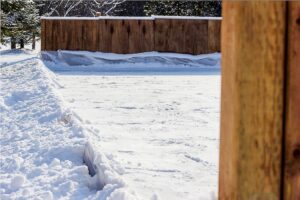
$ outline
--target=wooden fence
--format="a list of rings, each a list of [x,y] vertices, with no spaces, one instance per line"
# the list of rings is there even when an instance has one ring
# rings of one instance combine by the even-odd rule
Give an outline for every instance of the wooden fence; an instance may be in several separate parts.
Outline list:
[[[75,50],[96,51],[118,53],[135,53],[151,51],[184,53],[195,54],[200,54],[220,51],[220,40],[221,18],[182,17],[108,17],[86,18],[63,18],[50,17],[41,19],[41,25],[42,29],[41,34],[41,49],[45,51],[68,50]]]

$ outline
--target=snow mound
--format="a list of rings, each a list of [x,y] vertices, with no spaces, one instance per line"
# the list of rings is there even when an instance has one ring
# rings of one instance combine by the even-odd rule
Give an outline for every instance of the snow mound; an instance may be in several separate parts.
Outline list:
[[[82,126],[80,120],[72,111],[65,107],[62,99],[56,91],[59,86],[55,80],[55,75],[47,69],[39,59],[34,58],[17,62],[7,63],[1,66],[0,83],[0,106],[1,116],[0,125],[1,129],[0,140],[1,151],[0,164],[0,199],[41,199],[45,200],[58,199],[104,199],[119,200],[136,199],[137,195],[129,189],[119,175],[122,171],[117,162],[95,150],[91,142],[94,136]]]
[[[117,72],[122,72],[126,71],[137,72],[180,72],[185,71],[193,73],[206,70],[207,71],[218,71],[220,67],[219,63],[220,61],[220,54],[218,53],[202,55],[195,55],[172,53],[146,52],[135,54],[120,54],[96,52],[78,51],[46,51],[41,53],[41,57],[48,68],[54,71],[83,71],[110,72],[108,73]]]

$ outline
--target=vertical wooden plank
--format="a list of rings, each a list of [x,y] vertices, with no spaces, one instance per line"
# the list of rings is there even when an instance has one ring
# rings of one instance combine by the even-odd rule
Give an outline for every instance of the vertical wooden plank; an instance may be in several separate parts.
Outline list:
[[[68,50],[83,50],[83,28],[84,20],[68,20],[67,25],[67,30],[69,34],[69,35],[67,36],[71,38],[68,38]]]
[[[141,52],[152,51],[154,50],[153,45],[154,47],[153,27],[153,20],[127,20],[127,28],[129,40],[129,46],[128,53],[137,53]]]
[[[68,47],[68,41],[71,34],[70,32],[69,34],[68,23],[69,25],[69,20],[60,20],[60,32],[61,38],[60,45],[60,49],[65,50],[69,50]]]
[[[41,51],[45,51],[46,49],[45,43],[46,33],[46,29],[45,31],[46,27],[46,24],[45,19],[41,19],[40,21],[41,25]]]
[[[53,51],[53,28],[52,23],[53,25],[53,20],[48,20],[44,21],[46,22],[46,30],[45,45],[47,51]]]
[[[186,28],[185,20],[179,19],[169,19],[171,24],[170,34],[168,38],[169,42],[169,48],[167,51],[171,52],[184,53],[188,53],[185,48],[185,43],[184,41],[185,37],[183,34],[183,33]]]
[[[193,54],[194,52],[193,53],[194,40],[195,40],[194,36],[195,34],[191,32],[193,31],[192,28],[193,28],[192,23],[194,23],[190,20],[186,19],[184,20],[182,20],[185,25],[181,33],[181,38],[182,36],[184,40],[183,45],[184,53]]]
[[[74,20],[76,25],[75,24],[76,29],[75,36],[76,40],[75,38],[76,44],[76,50],[83,50],[83,41],[84,43],[83,36],[83,26],[85,22],[85,20]]]
[[[82,23],[82,50],[87,51],[97,51],[98,47],[98,27],[99,23],[95,20],[83,20]]]
[[[154,24],[155,30],[154,28],[155,40],[155,47],[156,51],[163,52],[168,52],[170,48],[169,45],[169,38],[171,34],[172,24],[171,25],[171,20],[159,19],[155,19]]]
[[[220,52],[221,48],[220,49],[221,43],[221,20],[209,20],[208,23],[208,52]]]
[[[154,20],[145,20],[141,21],[140,29],[141,31],[141,40],[143,45],[141,51],[143,52],[152,51],[156,50],[154,48]]]
[[[98,23],[99,31],[98,38],[99,36],[99,50],[103,52],[112,52],[112,35],[113,35],[115,30],[114,29],[114,25],[112,20],[109,20],[99,19]]]
[[[287,37],[288,41],[287,50],[287,87],[286,102],[287,106],[286,109],[286,113],[285,150],[285,178],[284,183],[285,199],[290,200],[300,200],[300,2],[293,1],[295,2],[288,2],[288,32]]]
[[[281,187],[281,169],[283,126],[283,95],[284,53],[286,2],[262,2],[258,1],[240,2],[224,1],[223,6],[222,37],[222,84],[221,107],[221,127],[220,150],[219,198],[229,200],[273,200],[280,199]]]
[[[114,31],[112,33],[112,52],[115,53],[125,53],[128,51],[129,45],[128,35],[127,24],[126,20],[119,20],[113,19],[115,20],[111,20],[113,26],[112,26]]]
[[[190,23],[192,23],[191,27],[193,27],[192,30],[194,30],[190,33],[193,34],[195,39],[194,40],[194,47],[193,54],[200,54],[209,53],[208,48],[208,20],[194,20]]]
[[[127,26],[128,36],[129,44],[128,42],[129,47],[128,49],[128,53],[134,53],[141,52],[143,44],[141,43],[143,43],[141,35],[141,28],[140,30],[141,25],[141,21],[139,20],[128,20]]]
[[[66,41],[66,49],[64,50],[76,50],[75,45],[75,26],[74,28],[75,23],[74,20],[64,20],[64,27],[63,32],[64,38]]]
[[[52,49],[50,50],[55,51],[56,51],[60,49],[62,49],[61,42],[61,38],[60,21],[62,20],[53,20],[52,23],[52,31],[51,29],[52,35]]]

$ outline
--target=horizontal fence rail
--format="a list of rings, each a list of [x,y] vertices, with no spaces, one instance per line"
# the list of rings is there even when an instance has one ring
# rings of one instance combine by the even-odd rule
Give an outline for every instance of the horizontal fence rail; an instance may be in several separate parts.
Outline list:
[[[185,17],[107,17],[102,17],[91,18],[59,17],[49,17],[41,19],[41,50],[45,51],[68,50],[73,50],[96,51],[127,54],[128,53],[135,53],[151,51],[197,54],[210,53],[220,51],[220,40],[221,18]]]

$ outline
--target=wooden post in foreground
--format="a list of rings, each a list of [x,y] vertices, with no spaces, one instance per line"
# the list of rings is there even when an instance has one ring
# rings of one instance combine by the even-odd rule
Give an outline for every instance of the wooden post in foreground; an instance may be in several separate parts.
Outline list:
[[[287,70],[286,77],[287,75],[286,98],[286,111],[285,140],[285,166],[284,173],[285,177],[284,184],[284,196],[286,200],[300,200],[300,2],[293,1],[288,3],[288,21],[287,42],[288,40],[287,49]]]
[[[275,200],[280,199],[282,188],[281,182],[282,170],[282,152],[284,97],[284,83],[286,16],[286,2],[241,1],[243,2],[223,1],[223,8],[222,35],[221,37],[222,69],[221,125],[219,192],[219,199],[234,200]]]
[[[222,83],[220,165],[219,186],[219,199],[238,200],[300,200],[300,2],[295,1],[287,2],[275,1],[271,2],[248,1],[250,2],[223,2],[222,40]]]

